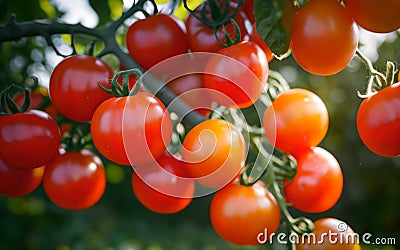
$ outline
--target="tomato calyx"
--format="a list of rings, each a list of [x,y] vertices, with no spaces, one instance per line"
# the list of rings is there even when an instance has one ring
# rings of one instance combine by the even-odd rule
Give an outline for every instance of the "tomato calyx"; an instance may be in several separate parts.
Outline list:
[[[22,113],[28,110],[28,109],[30,105],[30,90],[27,88],[22,87],[14,84],[12,84],[0,93],[0,116],[5,115],[18,113]],[[15,92],[19,93],[23,92],[24,94],[24,100],[22,105],[18,106],[13,99],[13,93],[16,93]]]
[[[382,72],[376,69],[369,58],[366,57],[357,47],[356,54],[366,66],[369,72],[369,78],[366,90],[364,94],[358,91],[358,96],[363,99],[367,98],[375,94],[376,92],[392,85],[396,82],[395,79],[395,74],[397,71],[396,64],[388,60],[386,64],[386,69],[385,73]]]
[[[136,69],[131,69],[117,72],[114,76],[111,83],[110,88],[110,89],[103,87],[99,82],[98,85],[105,93],[110,94],[116,97],[118,97],[133,96],[139,92],[141,85],[141,80],[142,72],[138,69],[134,68]],[[138,79],[133,87],[131,89],[129,82],[129,76],[131,75],[136,75],[137,79]],[[122,77],[122,83],[118,82],[118,78]]]

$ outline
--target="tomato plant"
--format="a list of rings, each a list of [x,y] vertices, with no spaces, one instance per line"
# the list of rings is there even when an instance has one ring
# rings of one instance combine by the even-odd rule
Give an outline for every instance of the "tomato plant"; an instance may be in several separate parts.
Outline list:
[[[253,104],[259,98],[268,78],[269,67],[266,55],[258,45],[250,41],[245,41],[229,47],[219,50],[216,55],[211,57],[205,66],[204,85],[209,91],[211,98],[218,103],[227,107],[245,108]]]
[[[344,3],[348,11],[360,26],[365,29],[373,32],[386,33],[395,31],[400,28],[400,20],[398,17],[398,13],[400,13],[400,2],[396,0],[373,1],[365,0],[344,0]]]
[[[315,94],[310,91],[303,89],[291,89],[288,91],[280,94],[266,110],[263,116],[263,123],[266,137],[274,144],[276,148],[284,152],[293,153],[300,151],[311,146],[317,146],[325,136],[328,130],[329,118],[327,108],[321,99]]]
[[[60,143],[60,133],[56,122],[45,112],[37,110],[31,110],[27,112],[12,114],[0,117],[0,157],[8,164],[14,167],[29,169],[43,166],[53,158],[57,154]]]
[[[32,169],[24,169],[16,168],[6,163],[0,158],[0,194],[10,197],[17,197],[26,195],[34,191],[40,184],[42,180],[44,170],[44,166]]]
[[[363,100],[359,108],[357,115],[357,127],[359,135],[366,146],[373,152],[379,155],[390,157],[394,157],[400,155],[400,129],[399,131],[400,123],[400,81],[379,91],[374,92],[371,96]]]
[[[63,60],[55,67],[51,75],[49,86],[49,94],[52,102],[61,114],[73,120],[83,122],[90,121],[94,112],[98,105],[112,96],[102,91],[98,86],[100,83],[104,88],[109,88],[111,79],[113,75],[111,68],[103,61],[94,57],[85,55],[74,55]]]
[[[67,152],[59,155],[46,165],[43,178],[43,185],[46,193],[52,202],[65,209],[76,210],[86,209],[94,205],[102,196],[104,192],[106,184],[105,170],[100,158],[89,150],[84,149],[77,152]]]
[[[154,96],[148,93],[143,92],[139,92],[133,96],[111,98],[102,103],[96,110],[93,116],[91,128],[93,142],[99,152],[112,161],[124,165],[140,165],[148,163],[163,154],[170,141],[172,134],[172,124],[168,112],[162,103]]]
[[[210,207],[210,216],[211,222],[215,230],[221,237],[230,242],[241,245],[256,245],[260,244],[258,241],[259,235],[265,232],[269,234],[263,237],[268,237],[277,230],[280,223],[280,209],[273,195],[262,185],[258,183],[251,186],[244,186],[237,183],[231,183],[216,193],[212,199]]]
[[[194,195],[194,180],[189,178],[179,178],[186,175],[184,163],[173,156],[166,153],[158,158],[155,162],[146,166],[135,168],[132,178],[132,186],[134,193],[137,198],[145,207],[154,212],[165,214],[175,213],[181,211],[189,205]]]
[[[349,227],[346,223],[338,219],[334,218],[322,218],[314,222],[315,229],[313,232],[313,236],[304,237],[304,242],[300,242],[296,245],[296,249],[301,250],[361,250],[360,246],[358,242],[360,239],[355,236],[353,229]]]
[[[217,188],[221,187],[234,180],[241,170],[244,165],[246,156],[246,147],[243,136],[239,130],[233,125],[227,121],[216,119],[203,121],[188,132],[183,142],[182,159],[187,166],[187,170],[189,177],[197,179],[204,186]]]
[[[338,200],[342,192],[343,186],[343,178],[340,166],[335,157],[326,150],[319,147],[314,147],[299,153],[295,156],[298,164],[296,176],[288,185],[284,187],[284,191],[287,201],[295,207],[295,208],[304,212],[313,213],[323,212],[331,208]]]
[[[272,52],[266,43],[260,37],[258,33],[254,22],[252,25],[252,32],[250,36],[250,41],[252,41],[256,43],[262,49],[266,55],[268,62],[273,61],[271,60],[275,57],[274,56]]]
[[[174,18],[165,14],[157,14],[144,19],[139,20],[133,23],[128,29],[126,36],[126,46],[130,54],[144,69],[148,69],[160,62],[171,57],[181,54],[186,53],[188,49],[188,40],[185,33]]]
[[[342,70],[348,64],[355,54],[358,42],[358,30],[352,18],[348,13],[345,8],[341,6],[339,2],[335,0],[312,0],[296,12],[293,23],[292,42],[292,52],[295,59],[300,66],[311,73],[324,76],[334,74]]]

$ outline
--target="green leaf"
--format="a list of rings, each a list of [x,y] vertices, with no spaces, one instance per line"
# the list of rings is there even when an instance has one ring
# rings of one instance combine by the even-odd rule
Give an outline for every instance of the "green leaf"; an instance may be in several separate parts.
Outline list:
[[[287,27],[292,25],[285,25],[283,18],[284,17],[283,12],[286,15],[291,15],[291,13],[284,10],[291,8],[289,1],[277,0],[255,0],[254,7],[254,13],[256,21],[256,27],[258,32],[260,36],[266,43],[274,54],[278,57],[284,57],[288,53],[290,44],[290,35],[291,31]],[[287,20],[291,20],[290,16]]]
[[[111,17],[111,11],[110,9],[108,0],[89,0],[89,2],[92,8],[95,10],[99,17],[99,26],[103,26],[105,24],[110,21]]]

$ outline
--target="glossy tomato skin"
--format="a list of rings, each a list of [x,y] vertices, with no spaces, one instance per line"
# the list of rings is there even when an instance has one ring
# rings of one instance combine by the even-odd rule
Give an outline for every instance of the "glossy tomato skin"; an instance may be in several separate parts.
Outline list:
[[[194,178],[204,186],[214,188],[219,188],[234,180],[244,166],[246,157],[246,145],[242,134],[235,126],[227,121],[215,119],[211,119],[203,122],[197,125],[188,132],[183,142],[182,159],[185,163],[187,167],[188,176]]]
[[[363,100],[359,108],[357,115],[357,127],[359,135],[366,146],[373,152],[379,155],[387,157],[395,157],[400,155],[400,81],[375,93],[371,96]]]
[[[6,163],[0,158],[0,194],[5,196],[12,197],[18,197],[26,195],[34,191],[38,187],[42,180],[44,170],[44,166],[32,169],[22,169],[13,167]]]
[[[297,162],[297,172],[295,177],[288,185],[284,187],[284,191],[287,201],[292,204],[295,208],[304,212],[313,213],[317,213],[326,211],[336,204],[341,195],[343,187],[343,175],[339,164],[333,155],[323,148],[318,147],[314,147],[295,155]]]
[[[216,55],[211,57],[205,66],[204,85],[209,90],[211,98],[218,103],[227,107],[244,108],[250,106],[258,100],[265,85],[268,77],[269,68],[267,58],[264,52],[256,43],[249,41],[245,41],[229,47],[219,50]]]
[[[73,55],[60,62],[54,69],[50,78],[49,89],[49,93],[51,100],[54,104],[59,112],[66,117],[76,121],[83,122],[90,121],[97,106],[105,100],[112,97],[99,88],[98,84],[100,84],[107,89],[109,89],[113,73],[110,67],[103,60],[87,55]]]
[[[60,143],[60,133],[56,122],[45,112],[37,110],[31,110],[24,113],[18,113],[0,117],[0,157],[8,164],[14,167],[28,169],[39,167],[44,165],[52,159],[57,154]]]
[[[179,178],[186,174],[182,172],[186,169],[183,162],[173,156],[166,153],[158,158],[154,163],[146,166],[136,168],[132,176],[132,188],[137,199],[147,208],[152,211],[157,213],[168,214],[176,213],[187,207],[190,203],[194,194],[194,180],[189,178]]]
[[[327,109],[324,103],[317,95],[310,91],[303,89],[291,89],[279,95],[266,110],[263,116],[263,124],[266,136],[272,144],[275,142],[275,147],[281,151],[293,154],[297,151],[301,151],[312,146],[316,146],[320,143],[327,133],[329,122],[329,117]]]
[[[298,10],[294,18],[292,37],[292,52],[295,59],[301,67],[312,74],[324,76],[335,74],[345,68],[355,54],[358,42],[358,29],[353,20],[344,7],[343,8],[337,0],[311,0],[307,5]]]
[[[400,12],[400,1],[394,0],[383,0],[379,1],[361,0],[344,0],[346,8],[353,17],[360,27],[373,32],[384,33],[392,32],[400,28],[400,19],[398,16]]]
[[[142,165],[151,162],[156,158],[163,154],[170,141],[172,134],[172,123],[168,112],[164,106],[157,98],[150,94],[145,92],[139,92],[133,96],[117,98],[112,98],[102,103],[96,110],[93,116],[91,127],[92,138],[95,145],[99,152],[111,161],[124,165]]]
[[[296,249],[301,250],[360,250],[361,248],[356,239],[353,229],[349,227],[346,223],[340,220],[333,218],[322,218],[314,222],[315,230],[312,232],[315,237],[315,242],[313,242],[313,239],[305,237],[303,242],[299,242],[299,244],[296,244]]]
[[[253,23],[252,26],[252,32],[250,36],[250,41],[252,41],[259,45],[260,47],[264,52],[267,58],[268,62],[273,61],[271,60],[275,57],[274,56],[272,52],[266,43],[262,40],[257,31],[255,23]]]
[[[105,170],[100,158],[89,150],[84,149],[77,152],[68,152],[59,155],[46,166],[43,181],[44,190],[52,202],[65,209],[74,210],[79,210],[86,209],[94,205],[102,196],[104,192],[106,184]]]
[[[215,36],[214,29],[207,26],[190,14],[187,19],[185,23],[187,31],[187,35],[189,43],[189,47],[192,52],[215,52],[223,48],[223,47],[217,40]],[[234,18],[240,29],[241,35],[240,41],[243,41],[246,36],[248,36],[248,32],[245,25],[245,21],[247,20],[246,14],[242,11],[239,11]],[[228,23],[225,25],[228,35],[229,33],[232,40],[235,36],[235,30],[232,24]],[[225,43],[225,39],[221,29],[218,29],[217,34],[220,39]],[[196,9],[198,10],[203,7],[200,6]],[[232,11],[234,10],[232,6]]]
[[[146,70],[160,62],[171,57],[181,54],[186,53],[188,49],[188,40],[184,31],[173,17],[165,14],[158,14],[135,22],[129,27],[126,36],[126,46],[131,56]]]
[[[216,193],[212,199],[210,207],[210,217],[212,225],[218,234],[224,239],[232,243],[240,245],[259,245],[258,239],[265,237],[269,237],[271,233],[276,232],[280,223],[280,209],[275,198],[264,186],[257,183],[251,186],[243,186],[236,183],[231,183]],[[266,231],[269,236],[263,235]]]

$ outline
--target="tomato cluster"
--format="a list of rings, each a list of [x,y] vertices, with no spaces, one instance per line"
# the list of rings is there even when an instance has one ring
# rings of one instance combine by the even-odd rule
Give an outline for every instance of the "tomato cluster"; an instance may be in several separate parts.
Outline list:
[[[155,93],[149,93],[137,71],[124,70],[124,77],[118,76],[104,60],[88,55],[74,55],[64,58],[54,69],[50,77],[49,90],[50,104],[44,106],[32,91],[30,111],[0,116],[0,194],[12,197],[25,195],[33,191],[43,182],[44,190],[51,201],[62,208],[76,210],[90,208],[99,201],[106,189],[105,161],[133,168],[131,182],[133,192],[142,205],[154,212],[166,214],[177,213],[188,206],[200,189],[215,192],[210,205],[210,220],[217,233],[225,240],[239,245],[259,245],[259,234],[268,229],[267,239],[277,231],[283,219],[290,224],[286,203],[303,212],[310,213],[324,212],[333,207],[341,195],[343,187],[343,175],[339,163],[331,153],[319,146],[328,131],[329,119],[328,111],[322,99],[309,90],[296,88],[279,93],[270,105],[265,105],[261,119],[260,132],[255,133],[232,115],[232,111],[250,107],[262,98],[267,98],[269,63],[275,56],[257,33],[253,9],[254,1],[245,0],[242,7],[236,2],[213,2],[227,8],[234,21],[228,20],[216,27],[195,15],[200,11],[207,20],[217,18],[212,6],[205,2],[190,13],[185,23],[167,14],[155,14],[134,22],[128,27],[125,40],[128,53],[142,68],[150,71],[165,62],[166,72],[153,71],[158,78],[165,79],[165,75],[177,73],[177,67],[188,68],[188,72],[183,72],[163,85],[177,96],[198,89],[206,89],[200,94],[187,95],[182,100],[204,116],[204,121],[179,130],[169,110]],[[387,24],[381,16],[376,16],[382,23],[364,21],[373,6],[361,1],[344,1],[345,7],[335,0],[312,0],[297,11],[293,23],[291,46],[294,58],[300,66],[311,73],[324,76],[335,74],[344,68],[354,56],[358,43],[358,30],[353,19],[362,27],[377,32],[387,32],[400,27],[394,22]],[[399,113],[400,87],[398,83],[374,92],[361,103],[357,118],[357,126],[361,139],[370,150],[383,156],[394,157],[400,155]],[[261,141],[268,141],[286,157],[293,156],[297,164],[296,175],[275,180],[275,172],[269,168],[255,182],[244,181],[247,171],[256,165],[247,154],[252,145],[263,158],[267,155],[253,140],[257,135]],[[205,62],[201,62],[203,73],[186,65],[173,65],[177,56],[188,53],[194,58],[197,53],[211,53]],[[329,230],[338,230],[339,221],[335,219],[323,219],[315,222],[315,234],[320,235]],[[172,136],[182,138],[176,154],[171,154]],[[302,244],[298,249],[315,249],[312,244]],[[222,109],[222,114],[214,115],[214,105]],[[23,95],[15,97],[14,103],[23,103]],[[358,245],[353,243],[350,249],[357,249]],[[275,189],[278,183],[280,188],[281,194]]]

